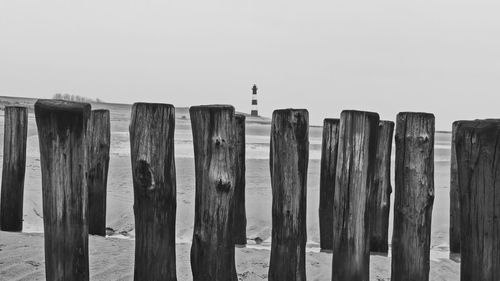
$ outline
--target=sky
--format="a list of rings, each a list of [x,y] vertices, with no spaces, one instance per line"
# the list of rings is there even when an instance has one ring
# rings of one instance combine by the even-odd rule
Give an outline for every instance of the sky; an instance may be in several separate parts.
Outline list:
[[[453,120],[500,117],[500,0],[349,0],[310,1],[282,0],[214,0],[210,1],[174,0],[144,0],[140,1],[118,0],[55,1],[51,0],[0,0],[0,95],[49,98],[56,93],[66,93],[102,99],[108,102],[131,103],[138,101],[168,103],[181,107],[204,104],[233,104],[238,111],[249,112],[251,105],[251,88],[254,83],[258,86],[259,114],[270,117],[274,109],[291,107],[309,109],[310,124],[321,125],[324,118],[336,118],[344,108],[379,112],[381,119],[394,120],[399,111],[422,111],[436,114],[436,130],[450,130]]]

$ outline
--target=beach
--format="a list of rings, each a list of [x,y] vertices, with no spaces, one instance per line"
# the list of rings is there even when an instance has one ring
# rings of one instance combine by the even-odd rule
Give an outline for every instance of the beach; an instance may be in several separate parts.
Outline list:
[[[132,183],[128,126],[130,121],[130,105],[93,104],[93,109],[108,108],[111,113],[111,145],[108,181],[106,223],[108,234],[107,238],[91,236],[89,241],[90,257],[90,275],[92,280],[133,280],[134,239],[133,190]],[[247,118],[246,129],[246,185],[247,247],[236,249],[237,272],[240,280],[265,280],[267,276],[271,235],[271,191],[269,169],[269,120]],[[26,172],[24,198],[24,216],[23,233],[0,232],[0,280],[44,280],[43,251],[43,221],[40,162],[36,124],[34,114],[30,111],[29,118]],[[194,221],[194,163],[192,137],[189,114],[185,108],[176,109],[175,154],[177,185],[177,208],[176,231],[178,280],[191,280],[189,253]],[[450,259],[448,238],[449,226],[449,190],[450,148],[451,134],[444,132],[437,132],[435,140],[435,197],[433,211],[431,245],[431,280],[457,280],[460,265],[457,259]],[[331,268],[331,254],[319,252],[319,227],[318,218],[321,127],[312,125],[309,131],[310,153],[308,168],[307,207],[307,270],[308,280],[330,280]],[[371,255],[370,280],[390,280],[390,252],[389,256]],[[0,112],[0,140],[3,140],[3,112]],[[389,240],[392,236],[392,212],[391,210]],[[3,141],[1,141],[0,151],[3,151]],[[394,161],[391,168],[394,174]]]
[[[0,232],[0,280],[18,281],[45,280],[44,256],[43,247],[43,234],[37,234]],[[89,236],[90,280],[102,281],[117,280],[133,280],[134,241],[109,237],[105,238],[96,236]],[[269,250],[248,247],[235,249],[236,257],[236,268],[238,275],[238,280],[253,281],[267,280],[269,254]],[[311,281],[318,281],[331,280],[331,254],[313,251],[306,251],[306,267],[307,279]],[[430,281],[459,280],[459,264],[447,258],[436,258],[431,255],[431,262]],[[180,242],[176,247],[177,279],[181,281],[192,281],[189,259],[190,244]],[[372,254],[370,261],[370,280],[377,281],[390,280],[390,258]]]

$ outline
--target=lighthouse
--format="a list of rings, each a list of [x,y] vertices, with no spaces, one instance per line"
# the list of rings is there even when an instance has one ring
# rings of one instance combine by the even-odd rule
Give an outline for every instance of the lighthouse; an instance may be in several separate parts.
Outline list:
[[[254,84],[252,88],[252,99],[251,116],[253,117],[257,117],[258,115],[257,98],[257,86]]]

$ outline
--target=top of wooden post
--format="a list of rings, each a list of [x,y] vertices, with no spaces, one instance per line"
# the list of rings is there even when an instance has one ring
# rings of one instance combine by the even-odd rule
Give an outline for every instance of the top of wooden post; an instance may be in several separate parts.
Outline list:
[[[203,105],[191,106],[189,110],[190,112],[197,111],[204,111],[223,110],[233,110],[234,112],[234,108],[232,105],[218,104],[213,104],[211,105]]]
[[[40,133],[40,126],[47,126],[42,124],[46,121],[49,122],[55,122],[60,129],[69,128],[74,128],[78,133],[78,129],[74,127],[84,126],[90,117],[91,111],[91,105],[88,103],[74,102],[62,100],[44,99],[38,99],[34,106],[37,124]]]
[[[370,114],[374,114],[378,115],[378,113],[369,111],[357,110],[349,109],[345,109],[347,110],[342,110],[341,114],[342,113],[357,113],[355,112],[359,113]],[[335,119],[334,117],[333,119]]]
[[[8,105],[10,106],[6,106],[5,105],[4,110],[10,109],[14,109],[27,110],[27,107],[23,106],[16,106]]]
[[[290,122],[294,124],[298,127],[305,126],[307,127],[307,132],[303,137],[307,138],[308,134],[308,130],[309,114],[307,109],[300,109],[288,108],[286,109],[278,109],[273,111],[272,120],[272,126],[273,128],[277,126],[274,122],[279,122],[283,123],[284,122],[290,124]]]
[[[323,124],[326,125],[328,124],[333,125],[338,125],[340,123],[340,119],[338,118],[325,118]]]
[[[236,113],[235,116],[236,119],[245,120],[246,118],[246,116],[244,114]]]
[[[428,135],[434,134],[434,122],[435,118],[434,114],[430,113],[420,112],[401,112],[397,114],[397,120],[398,124],[405,125],[400,127],[396,129],[396,139],[400,134],[404,134],[407,137],[413,136],[414,137],[421,137],[421,134]],[[411,130],[407,130],[406,127],[408,124],[412,124]]]
[[[172,104],[158,103],[153,103],[137,102],[132,105],[131,116],[131,122],[135,122],[137,120],[136,117],[137,112],[143,112],[141,113],[148,112],[154,114],[160,110],[167,110],[167,115],[174,114],[175,116],[175,108]]]
[[[40,110],[40,114],[43,111],[49,111],[80,112],[84,112],[90,110],[91,106],[89,103],[85,103],[68,101],[64,100],[46,99],[39,99],[35,104],[35,111]]]
[[[494,129],[500,128],[500,119],[484,119],[482,120],[469,120],[465,121],[463,120],[459,121],[455,121],[454,124],[457,123],[457,124],[460,129],[473,130],[481,134],[495,134],[497,133]],[[457,131],[458,133],[458,128]]]
[[[165,103],[153,103],[141,102],[137,102],[132,105],[134,106],[141,106],[158,107],[163,107],[165,106],[170,107],[174,107],[174,105]]]
[[[107,109],[94,109],[96,110],[92,110],[92,112],[97,113],[107,113],[111,112]]]
[[[308,113],[308,110],[306,109],[287,108],[285,109],[277,109],[273,111],[273,115],[275,113],[277,114],[293,112],[303,112]]]
[[[158,103],[153,103],[137,102],[132,105],[132,113],[133,115],[135,111],[140,108],[146,108],[154,110],[161,108],[166,108],[174,111],[175,113],[175,108],[172,104]]]
[[[341,117],[344,115],[350,114],[348,115],[355,114],[361,114],[365,115],[369,118],[375,118],[379,119],[379,114],[375,112],[366,111],[354,110],[343,110],[341,113]]]
[[[430,117],[434,118],[434,114],[426,112],[418,112],[406,111],[402,111],[404,112],[399,112],[398,115],[410,115],[426,117],[430,118]]]
[[[384,124],[393,125],[394,127],[394,122],[390,120],[380,120],[380,122],[379,120],[380,124]]]
[[[109,127],[110,115],[110,111],[106,109],[97,109],[91,111],[91,119],[100,118],[102,118],[104,121],[108,123],[108,127]],[[95,122],[94,120],[93,122]],[[89,128],[90,130],[90,127]]]
[[[452,126],[456,126],[460,123],[462,122],[466,122],[468,120],[457,120],[453,122],[452,125]]]

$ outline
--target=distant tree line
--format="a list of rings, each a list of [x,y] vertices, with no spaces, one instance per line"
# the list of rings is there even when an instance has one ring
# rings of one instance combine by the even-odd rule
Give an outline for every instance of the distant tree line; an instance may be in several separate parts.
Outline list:
[[[98,98],[92,99],[93,98],[83,97],[78,95],[70,94],[65,93],[65,94],[60,93],[56,93],[53,97],[53,99],[59,99],[71,101],[82,102],[96,102],[98,103],[103,102],[102,100]]]

